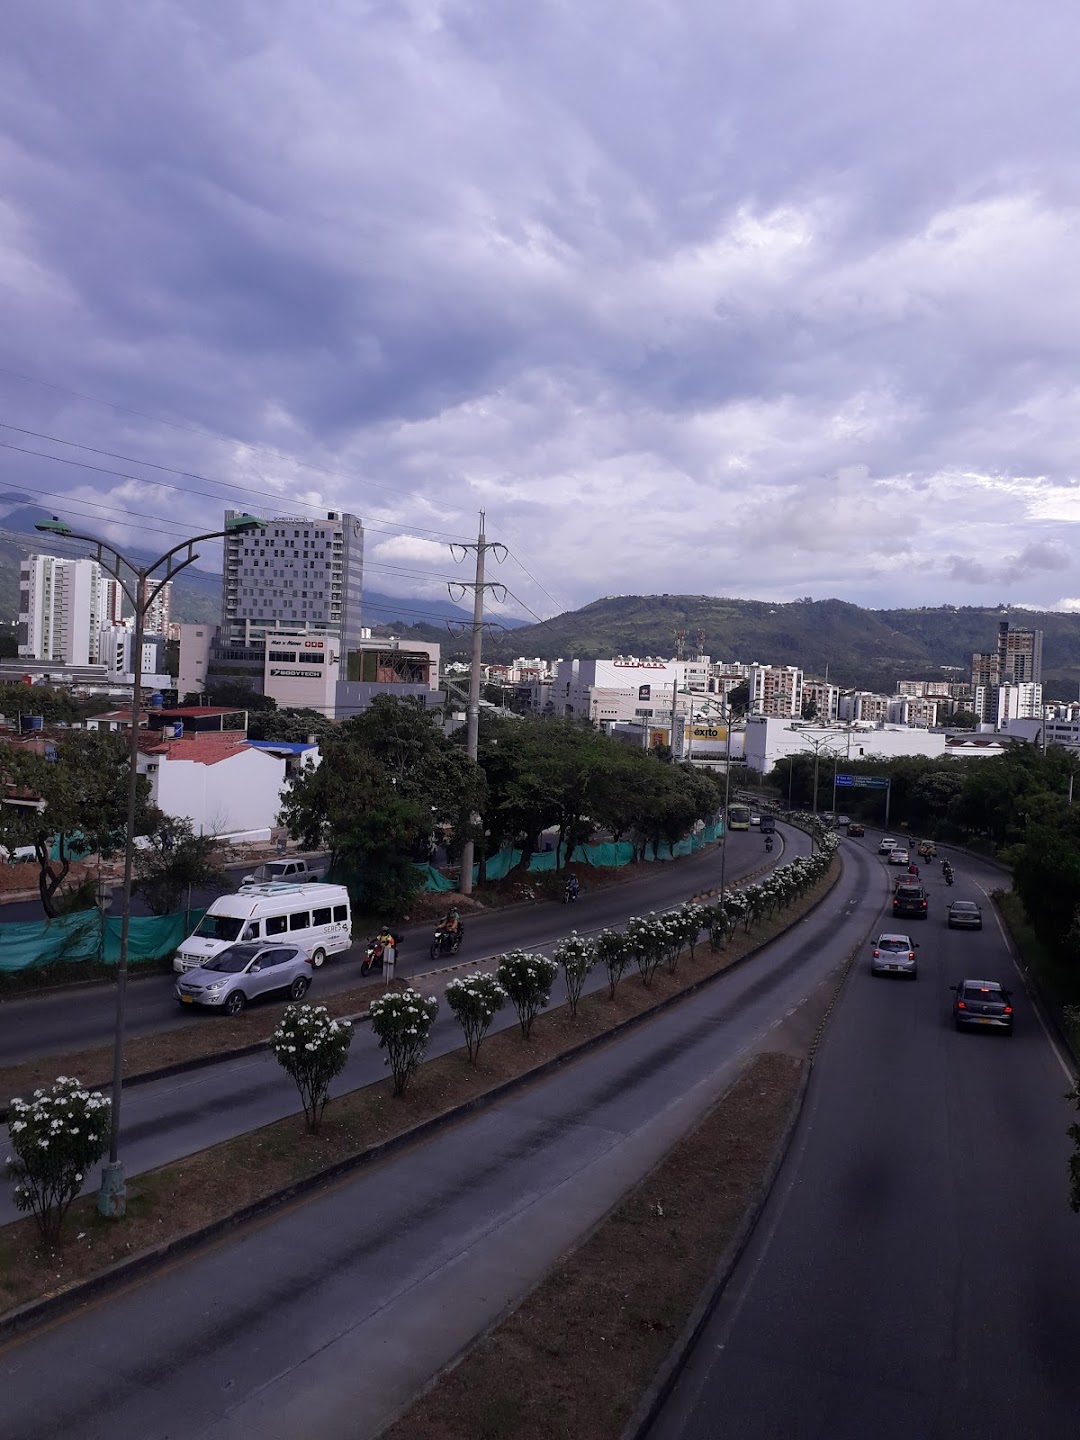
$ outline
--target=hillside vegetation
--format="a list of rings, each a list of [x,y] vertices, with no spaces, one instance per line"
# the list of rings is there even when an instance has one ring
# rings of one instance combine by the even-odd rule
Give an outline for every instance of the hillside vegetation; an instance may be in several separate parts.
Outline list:
[[[942,667],[969,667],[972,651],[995,648],[999,620],[1009,617],[1014,627],[1044,630],[1044,682],[1049,698],[1075,698],[1080,680],[1080,616],[1053,612],[1013,611],[990,607],[871,610],[838,600],[773,603],[720,597],[672,595],[609,597],[484,643],[488,656],[533,655],[592,658],[623,654],[672,656],[676,629],[686,629],[691,644],[698,629],[704,633],[704,651],[714,659],[801,665],[808,673],[825,674],[839,685],[891,690],[898,678],[942,678]]]

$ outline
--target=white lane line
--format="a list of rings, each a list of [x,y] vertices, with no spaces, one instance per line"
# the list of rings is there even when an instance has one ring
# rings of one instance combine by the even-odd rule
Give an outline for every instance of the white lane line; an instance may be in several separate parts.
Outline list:
[[[990,894],[982,884],[976,881],[977,888],[984,894],[990,906],[1007,952],[1022,983],[1027,989],[1027,981],[1019,962],[1010,938],[996,906],[993,902]],[[1064,1057],[1038,1006],[1033,1003],[1032,1007],[1054,1056],[1070,1086],[1076,1084],[1076,1076]]]

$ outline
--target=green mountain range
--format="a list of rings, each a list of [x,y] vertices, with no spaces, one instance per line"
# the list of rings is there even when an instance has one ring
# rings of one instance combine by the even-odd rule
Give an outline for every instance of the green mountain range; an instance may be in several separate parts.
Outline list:
[[[688,649],[697,647],[697,632],[703,632],[702,650],[714,659],[800,665],[808,674],[825,675],[842,686],[891,691],[900,678],[966,678],[973,652],[995,649],[999,622],[1007,617],[1014,628],[1043,630],[1043,684],[1048,699],[1076,699],[1080,682],[1080,615],[985,607],[950,607],[874,610],[837,600],[766,602],[709,596],[667,595],[606,597],[575,610],[485,641],[485,656],[493,659],[524,655],[594,658],[624,654],[673,656],[677,630],[685,630]]]

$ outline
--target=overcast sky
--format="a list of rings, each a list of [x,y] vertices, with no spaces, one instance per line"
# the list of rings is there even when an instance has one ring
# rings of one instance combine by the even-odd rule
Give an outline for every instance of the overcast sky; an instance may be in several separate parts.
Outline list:
[[[0,449],[0,494],[24,494],[116,540],[162,543],[219,522],[224,503],[273,515],[344,506],[370,522],[368,584],[391,594],[424,593],[418,574],[454,570],[440,537],[475,533],[478,508],[516,556],[498,574],[540,616],[610,593],[666,591],[777,598],[838,596],[871,605],[1008,602],[1079,608],[1080,179],[1076,80],[1080,11],[1056,0],[289,0],[40,0],[7,8],[0,60],[0,420],[0,441],[97,468]]]

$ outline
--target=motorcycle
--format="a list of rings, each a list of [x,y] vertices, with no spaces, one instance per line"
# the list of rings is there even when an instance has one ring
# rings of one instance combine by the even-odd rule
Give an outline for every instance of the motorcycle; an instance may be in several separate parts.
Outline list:
[[[771,853],[773,846],[773,842],[771,836],[767,836],[765,840],[765,849],[767,853]]]
[[[564,888],[564,893],[563,900],[564,904],[569,903],[576,903],[579,892],[579,886],[567,882]]]
[[[464,926],[459,922],[457,930],[449,933],[442,925],[436,928],[430,948],[430,959],[435,960],[446,954],[456,954],[460,948],[464,935]]]
[[[367,943],[365,957],[361,963],[360,970],[361,975],[369,975],[373,970],[382,968],[383,956],[383,946],[374,938]],[[395,934],[394,938],[395,946],[395,956],[400,950],[403,937]]]
[[[954,882],[954,877],[951,869],[946,871],[944,877],[947,885],[951,887]]]

